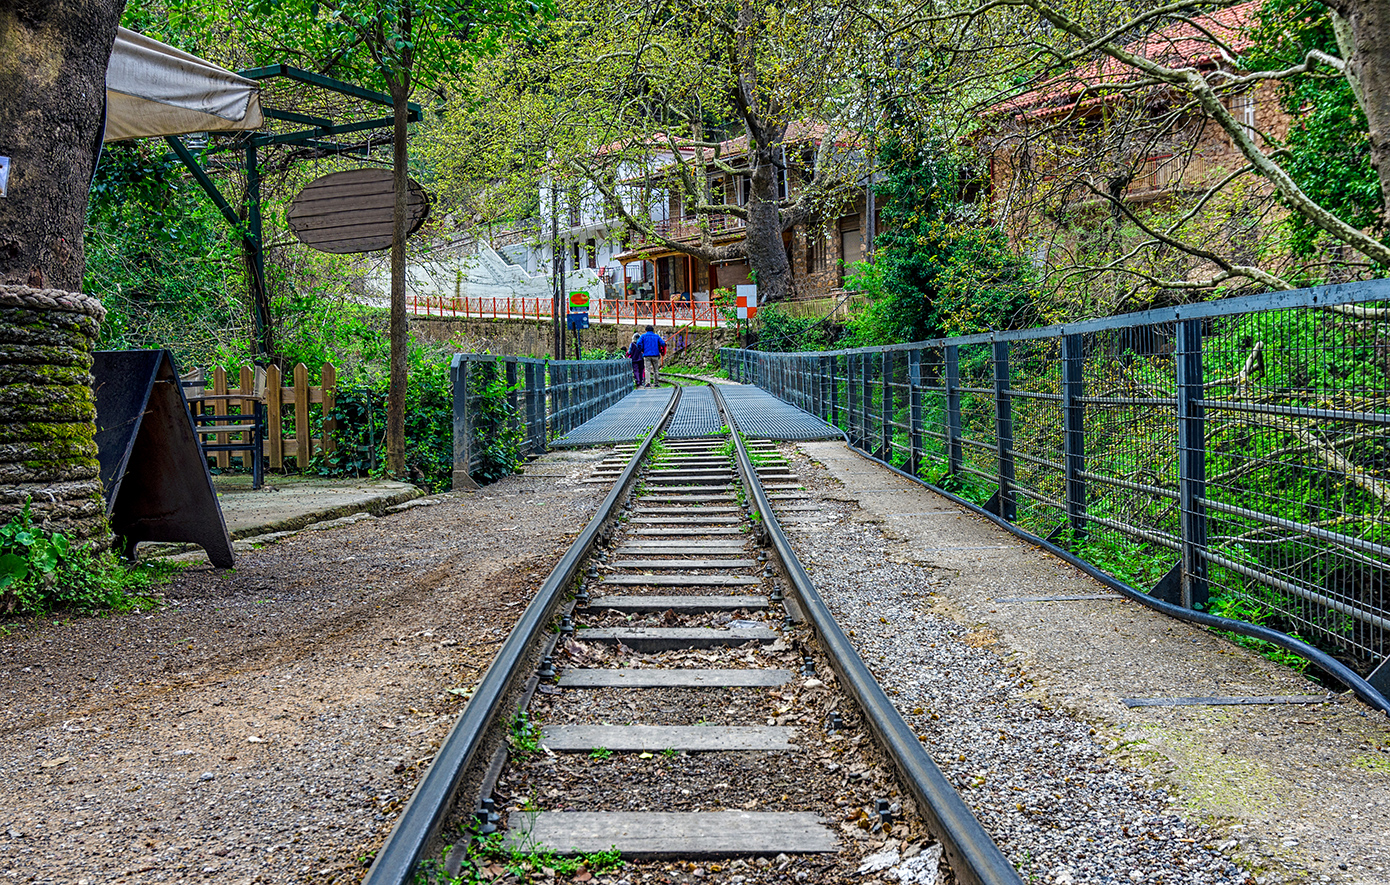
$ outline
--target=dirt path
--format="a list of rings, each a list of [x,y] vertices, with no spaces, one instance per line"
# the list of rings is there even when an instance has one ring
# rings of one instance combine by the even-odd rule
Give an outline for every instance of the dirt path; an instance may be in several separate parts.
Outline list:
[[[440,496],[435,504],[324,531],[310,531],[240,557],[234,571],[188,570],[165,589],[167,605],[153,612],[102,618],[11,624],[1,639],[0,876],[17,881],[79,883],[182,881],[206,877],[229,883],[356,881],[463,704],[459,692],[475,683],[545,574],[593,513],[607,486],[578,484],[604,450],[554,453],[479,493]]]

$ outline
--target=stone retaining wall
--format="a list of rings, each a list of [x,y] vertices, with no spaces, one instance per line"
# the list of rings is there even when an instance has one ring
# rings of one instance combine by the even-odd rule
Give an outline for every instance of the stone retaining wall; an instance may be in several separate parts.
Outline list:
[[[94,538],[105,542],[106,528],[95,437],[95,409],[91,377],[92,352],[105,311],[98,301],[83,294],[0,284],[0,523],[7,522],[30,500],[35,524],[77,539]]]

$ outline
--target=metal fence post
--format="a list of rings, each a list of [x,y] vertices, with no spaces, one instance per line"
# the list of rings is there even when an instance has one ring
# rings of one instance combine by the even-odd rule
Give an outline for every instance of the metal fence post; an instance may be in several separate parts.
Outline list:
[[[829,423],[833,426],[838,428],[840,415],[838,370],[839,356],[830,356],[829,361]]]
[[[1013,446],[1013,424],[1010,385],[1009,356],[1009,342],[996,340],[993,344],[995,401],[996,407],[996,430],[998,453],[998,474],[999,516],[1011,522],[1016,520],[1016,502],[1013,489],[1015,478]]]
[[[883,460],[891,462],[894,433],[893,421],[895,417],[893,388],[892,384],[895,365],[894,352],[885,350],[882,355],[882,456]]]
[[[536,379],[534,394],[535,400],[534,404],[536,420],[536,432],[538,443],[536,451],[543,454],[547,449],[548,445],[547,425],[548,421],[547,410],[547,395],[548,379],[545,361],[539,361],[533,365]]]
[[[520,421],[521,417],[519,411],[517,383],[518,378],[516,357],[505,359],[505,376],[507,388],[507,400],[509,407],[508,429],[514,439],[520,429]]]
[[[922,382],[921,373],[922,352],[919,348],[908,351],[908,369],[909,437],[909,448],[908,471],[914,476],[919,476],[923,446],[923,422],[922,393],[920,387]]]
[[[963,465],[960,390],[958,345],[946,345],[944,358],[946,371],[946,424],[945,431],[947,439],[948,461],[948,474],[958,477]]]
[[[859,377],[863,384],[863,393],[859,397],[859,447],[867,452],[872,452],[873,441],[872,430],[873,424],[869,421],[873,414],[873,354],[863,352],[859,357]]]
[[[1203,500],[1206,495],[1205,417],[1203,403],[1202,320],[1186,320],[1178,322],[1176,347],[1178,479],[1182,526],[1182,565],[1181,606],[1188,608],[1208,602],[1208,566],[1204,555],[1207,544],[1207,522]]]
[[[856,407],[857,392],[856,377],[856,370],[857,354],[851,353],[846,355],[846,427],[850,444],[858,445],[857,425],[858,411]]]
[[[1084,537],[1086,526],[1086,482],[1083,476],[1085,469],[1084,405],[1080,400],[1085,395],[1084,376],[1084,340],[1081,334],[1062,336],[1062,365],[1061,392],[1065,432],[1065,459],[1067,490],[1066,501],[1069,523],[1077,539]]]
[[[461,355],[456,355],[451,366],[451,376],[453,396],[453,463],[452,480],[454,489],[478,489],[477,485],[470,477],[471,459],[471,444],[473,425],[468,406],[468,361]]]

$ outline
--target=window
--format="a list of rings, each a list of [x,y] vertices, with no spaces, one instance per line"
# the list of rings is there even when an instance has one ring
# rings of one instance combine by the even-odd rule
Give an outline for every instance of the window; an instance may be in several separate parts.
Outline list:
[[[1244,130],[1247,135],[1253,138],[1256,134],[1256,99],[1255,90],[1251,88],[1230,97],[1228,106],[1231,113]]]
[[[827,253],[827,244],[824,232],[818,229],[808,230],[806,237],[806,266],[807,272],[821,272],[826,269]]]

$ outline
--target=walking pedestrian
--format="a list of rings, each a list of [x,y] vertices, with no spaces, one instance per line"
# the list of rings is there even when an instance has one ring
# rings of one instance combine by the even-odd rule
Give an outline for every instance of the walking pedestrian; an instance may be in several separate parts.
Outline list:
[[[627,355],[631,363],[636,388],[644,387],[645,373],[643,347],[641,341],[642,333],[634,332],[627,351]]]
[[[644,333],[640,338],[645,367],[645,387],[656,387],[659,380],[659,369],[666,352],[666,341],[656,333],[653,325],[647,325]]]

